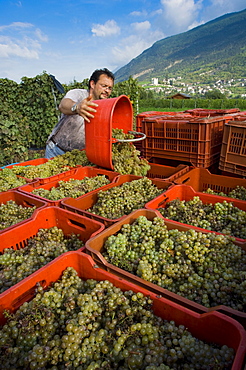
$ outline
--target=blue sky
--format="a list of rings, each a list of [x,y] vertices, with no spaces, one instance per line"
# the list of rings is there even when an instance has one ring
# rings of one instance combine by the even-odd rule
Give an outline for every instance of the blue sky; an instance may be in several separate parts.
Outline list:
[[[113,71],[123,66],[157,41],[166,37],[184,32],[227,13],[235,12],[245,9],[245,0],[149,0],[89,0],[85,1],[75,0],[0,0],[0,78],[8,78],[19,83],[22,77],[33,77],[45,71],[54,75],[62,83],[68,83],[74,80],[80,81],[89,77],[95,69],[106,67]]]

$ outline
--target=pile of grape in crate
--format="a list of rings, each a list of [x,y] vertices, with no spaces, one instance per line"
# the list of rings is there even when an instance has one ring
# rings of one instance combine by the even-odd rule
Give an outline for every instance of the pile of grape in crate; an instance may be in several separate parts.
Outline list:
[[[165,205],[165,209],[161,207],[157,209],[164,217],[172,220],[177,221],[194,226],[233,236],[242,239],[246,239],[246,212],[233,205],[233,203],[225,201],[221,202],[216,202],[215,204],[209,203],[203,203],[198,195],[189,200],[184,200],[176,199],[172,200]]]
[[[162,193],[164,189],[158,189],[156,185],[152,181],[146,177],[142,177],[139,179],[126,182],[121,185],[113,187],[107,190],[100,190],[97,195],[97,202],[89,209],[87,211],[105,218],[112,219],[116,219],[128,214],[137,209],[144,208],[144,205],[149,201],[153,199]]]
[[[0,172],[0,192],[6,191],[22,185],[26,183],[26,179],[45,178],[53,176],[69,170],[77,166],[96,166],[88,160],[85,150],[79,150],[75,149],[70,152],[66,152],[65,154],[56,156],[44,163],[36,165],[20,165],[9,168],[2,169]],[[113,144],[112,151],[112,158],[114,166],[114,171],[115,171],[121,174],[132,174],[140,176],[145,176],[150,168],[147,160],[139,157],[140,152],[136,150],[136,147],[130,142],[117,142]],[[113,137],[117,139],[132,139],[133,135],[124,133],[122,129],[113,129]]]
[[[27,219],[30,218],[36,208],[35,206],[31,207],[26,207],[22,205],[18,205],[14,200],[10,200],[5,203],[0,204],[0,230],[3,230],[9,227]]]
[[[5,168],[0,171],[0,193],[20,186],[26,184],[26,179],[32,180],[36,178],[45,178],[53,176],[61,173],[71,169],[78,166],[96,166],[90,162],[89,162],[84,151],[76,150],[66,153],[53,158],[44,163],[37,165],[27,165],[29,166],[22,165],[14,166],[11,168]]]
[[[35,237],[28,239],[28,243],[25,248],[14,250],[10,248],[5,248],[3,252],[0,256],[0,293],[4,292],[7,289],[17,283],[37,270],[53,260],[57,257],[66,252],[76,250],[83,247],[84,243],[75,235],[71,234],[69,238],[65,237],[62,230],[55,226],[49,229],[40,229]]]
[[[139,176],[146,176],[150,166],[148,162],[145,158],[139,157],[140,153],[133,144],[132,142],[117,142],[112,144],[112,162],[114,167],[114,171],[118,172],[121,174],[131,174]],[[116,139],[125,140],[134,139],[134,135],[130,134],[125,134],[122,129],[112,129],[112,137]]]
[[[26,180],[23,178],[17,176],[12,170],[13,169],[5,168],[1,170],[0,171],[0,192],[1,192],[16,188],[26,183]]]
[[[244,186],[240,186],[238,185],[233,189],[227,194],[226,194],[222,192],[216,192],[210,188],[203,192],[210,194],[217,195],[225,197],[229,197],[245,201],[246,199],[246,189]]]
[[[36,165],[29,165],[27,166],[23,165],[13,166],[12,170],[16,175],[24,177],[30,179],[41,178],[45,178],[50,177],[69,170],[72,168],[79,166],[95,166],[90,162],[89,162],[87,157],[85,151],[82,151],[75,149],[70,152],[66,152],[65,154],[57,156],[53,158],[42,164]]]
[[[224,345],[220,347],[203,342],[195,337],[182,325],[176,326],[174,321],[168,321],[154,315],[151,308],[152,302],[148,297],[139,292],[135,293],[130,290],[124,292],[107,280],[97,281],[93,279],[81,280],[73,268],[69,267],[63,273],[62,278],[46,291],[39,286],[35,297],[29,302],[24,303],[15,314],[4,312],[9,321],[0,329],[0,353],[1,369],[37,369],[66,370],[70,369],[87,370],[101,369],[110,370],[144,369],[148,370],[201,369],[230,369],[235,355],[234,350]]]
[[[110,183],[110,182],[105,175],[99,175],[92,177],[85,177],[81,180],[77,179],[71,179],[67,181],[62,180],[58,182],[58,187],[53,186],[50,190],[42,188],[33,189],[32,193],[34,194],[50,200],[57,200],[62,199],[67,197],[76,198],[85,194],[101,187]]]
[[[190,228],[187,232],[176,229],[168,230],[163,219],[158,216],[152,221],[141,215],[131,224],[124,224],[116,235],[112,235],[105,241],[102,254],[108,262],[131,273],[159,286],[207,307],[213,307],[219,305],[224,305],[240,311],[246,312],[246,252],[234,243],[232,237],[211,233],[202,233]]]

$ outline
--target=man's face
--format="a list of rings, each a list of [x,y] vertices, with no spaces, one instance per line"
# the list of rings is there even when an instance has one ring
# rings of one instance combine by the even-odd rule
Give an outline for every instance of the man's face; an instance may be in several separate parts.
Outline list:
[[[94,81],[91,81],[91,86],[90,91],[92,94],[93,100],[104,99],[108,98],[111,94],[114,83],[114,81],[106,75],[104,74],[102,74],[96,84],[95,83]]]

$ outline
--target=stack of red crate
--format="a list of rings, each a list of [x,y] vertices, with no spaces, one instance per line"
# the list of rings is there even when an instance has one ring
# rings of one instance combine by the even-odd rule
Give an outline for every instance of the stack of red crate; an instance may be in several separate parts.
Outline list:
[[[225,123],[232,119],[232,115],[226,114],[209,116],[201,116],[185,112],[177,112],[180,114],[167,114],[153,115],[142,117],[141,122],[139,119],[137,130],[146,134],[146,139],[142,141],[140,150],[142,155],[148,160],[155,158],[171,160],[175,160],[181,163],[186,163],[196,167],[202,167],[207,168],[219,162],[224,128]]]

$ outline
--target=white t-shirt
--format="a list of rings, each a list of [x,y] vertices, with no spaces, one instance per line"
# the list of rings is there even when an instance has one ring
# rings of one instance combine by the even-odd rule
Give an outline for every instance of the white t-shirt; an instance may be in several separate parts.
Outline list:
[[[84,124],[85,126],[84,120],[81,116],[77,115],[68,115],[62,114],[61,118],[55,126],[47,141],[52,137],[57,144],[65,151],[70,151],[74,149],[80,149],[80,150],[85,148],[85,129]],[[65,98],[69,98],[77,103],[81,102],[84,99],[89,96],[88,90],[82,89],[72,89],[66,93]]]

